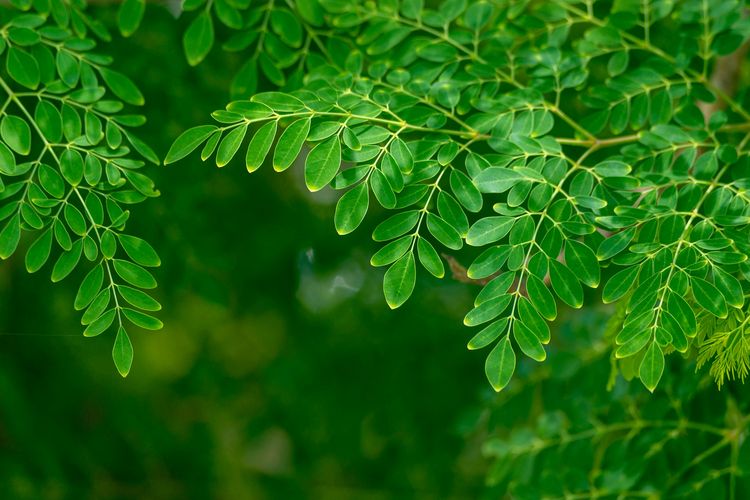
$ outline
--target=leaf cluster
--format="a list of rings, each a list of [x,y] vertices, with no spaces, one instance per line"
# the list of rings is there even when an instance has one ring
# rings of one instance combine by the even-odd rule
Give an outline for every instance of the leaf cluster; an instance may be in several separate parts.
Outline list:
[[[132,131],[146,121],[144,116],[130,113],[127,107],[144,105],[142,93],[126,75],[112,68],[112,58],[97,51],[97,39],[108,41],[111,37],[102,23],[88,16],[83,1],[15,1],[11,2],[13,10],[3,10],[0,44],[0,88],[4,97],[0,109],[0,259],[6,259],[23,251],[26,268],[31,274],[48,265],[53,283],[77,274],[81,278],[73,307],[82,313],[83,335],[93,337],[113,329],[116,333],[112,355],[119,373],[126,377],[132,364],[133,348],[126,329],[130,325],[153,330],[160,329],[163,323],[151,315],[162,307],[146,291],[156,287],[156,280],[146,268],[160,265],[160,258],[146,241],[127,232],[130,206],[158,195],[150,178],[141,172],[148,161],[157,165],[159,160],[151,148]]]
[[[441,279],[446,273],[440,254],[464,251],[472,258],[467,277],[483,285],[463,323],[480,329],[468,343],[470,349],[490,348],[484,368],[490,383],[498,392],[509,384],[519,355],[544,362],[551,337],[549,325],[561,307],[580,308],[600,288],[602,302],[618,304],[623,318],[611,340],[618,366],[627,378],[635,376],[652,392],[662,377],[666,355],[677,353],[712,361],[714,373],[743,378],[748,362],[745,343],[718,339],[698,328],[702,317],[716,318],[732,339],[743,339],[748,315],[750,232],[749,115],[734,93],[711,78],[726,58],[742,52],[750,31],[742,2],[673,2],[483,1],[447,0],[434,5],[417,0],[370,2],[330,0],[268,3],[264,8],[226,1],[243,22],[232,23],[220,2],[207,3],[184,36],[188,60],[195,64],[209,51],[213,38],[198,23],[210,25],[210,13],[247,36],[253,81],[261,76],[280,91],[254,93],[255,83],[240,85],[242,98],[213,113],[215,123],[189,129],[176,140],[164,162],[177,162],[199,148],[202,161],[212,157],[219,168],[242,155],[249,173],[268,163],[278,172],[300,162],[309,191],[331,188],[342,191],[333,219],[338,234],[348,234],[361,225],[368,212],[393,211],[373,229],[373,239],[380,244],[370,263],[384,267],[384,297],[391,308],[399,307],[412,295],[420,268]],[[283,78],[289,61],[305,71],[302,77]]]

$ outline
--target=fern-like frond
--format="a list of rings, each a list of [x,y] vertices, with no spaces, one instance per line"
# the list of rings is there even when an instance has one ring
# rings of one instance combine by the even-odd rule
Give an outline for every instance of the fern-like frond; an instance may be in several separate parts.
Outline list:
[[[143,105],[144,97],[129,78],[110,67],[111,58],[95,51],[96,43],[85,35],[89,30],[106,40],[109,36],[100,23],[86,16],[84,2],[40,2],[31,13],[11,12],[2,29],[3,38],[0,42],[4,69],[0,75],[0,87],[3,97],[0,122],[0,258],[7,259],[24,246],[26,269],[36,273],[50,261],[52,282],[58,282],[72,274],[82,274],[74,306],[83,313],[84,336],[97,336],[112,328],[116,331],[112,358],[123,377],[129,372],[134,351],[126,330],[129,324],[148,329],[159,329],[163,324],[149,313],[160,309],[159,303],[141,290],[156,287],[154,278],[144,267],[159,266],[160,260],[148,242],[127,233],[128,207],[158,195],[151,180],[141,172],[147,161],[158,164],[158,157],[132,130],[145,122],[144,116],[123,113],[126,105]],[[32,2],[13,2],[20,8],[29,8]]]
[[[621,330],[614,336],[617,359],[633,358],[644,386],[653,391],[662,376],[665,353],[689,351],[696,334],[696,316],[706,311],[722,319],[744,306],[747,288],[750,212],[747,136],[750,113],[710,76],[720,57],[738,51],[750,34],[740,3],[723,1],[707,10],[705,2],[603,2],[498,2],[446,0],[433,10],[417,1],[379,3],[321,0],[322,18],[312,24],[304,14],[309,2],[287,3],[302,33],[317,33],[325,43],[309,44],[307,77],[295,85],[283,84],[289,91],[257,94],[213,114],[219,125],[196,126],[177,139],[166,160],[173,163],[203,145],[203,160],[215,153],[217,166],[226,165],[248,140],[244,164],[253,172],[269,157],[277,171],[287,169],[301,154],[308,188],[313,192],[328,186],[345,191],[333,216],[338,233],[347,234],[359,226],[369,210],[372,196],[385,209],[397,211],[376,227],[372,238],[386,244],[372,256],[372,265],[387,266],[383,290],[390,307],[398,307],[412,294],[419,265],[440,278],[445,272],[439,253],[478,246],[467,275],[485,284],[463,323],[483,327],[468,344],[471,350],[493,345],[484,369],[496,391],[507,385],[515,368],[517,351],[542,362],[559,303],[582,308],[587,288],[598,288],[603,273],[609,276],[602,292],[605,303],[627,301]],[[663,39],[659,33],[679,33],[678,41]]]

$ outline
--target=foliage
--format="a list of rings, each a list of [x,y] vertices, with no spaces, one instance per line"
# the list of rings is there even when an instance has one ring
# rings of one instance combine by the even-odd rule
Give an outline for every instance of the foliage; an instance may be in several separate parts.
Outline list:
[[[438,248],[457,252],[467,245],[483,249],[468,268],[467,276],[485,285],[463,323],[484,328],[468,342],[471,350],[493,345],[485,365],[488,379],[498,392],[511,380],[518,352],[542,362],[559,302],[578,309],[584,304],[584,288],[598,288],[604,271],[603,302],[621,304],[622,328],[613,340],[623,375],[636,376],[653,392],[662,375],[666,355],[676,351],[709,363],[718,383],[747,374],[746,305],[750,214],[746,123],[750,115],[710,74],[723,58],[741,50],[750,30],[741,3],[725,1],[709,9],[704,1],[594,4],[583,2],[475,2],[448,0],[431,10],[418,1],[370,3],[308,0],[256,6],[246,1],[184,2],[184,11],[198,11],[184,34],[183,44],[188,63],[197,65],[214,46],[215,19],[235,31],[223,48],[252,53],[233,82],[233,95],[250,96],[212,114],[219,125],[202,125],[182,133],[170,150],[164,163],[177,162],[202,145],[201,159],[214,156],[217,166],[226,166],[246,143],[245,166],[251,173],[269,159],[276,171],[287,170],[305,150],[304,181],[311,192],[330,186],[345,191],[333,217],[338,233],[349,234],[363,222],[373,200],[384,209],[397,211],[373,230],[374,240],[387,243],[371,257],[372,265],[385,266],[384,293],[389,307],[400,307],[414,290],[418,264],[439,279],[446,273]],[[128,374],[133,349],[123,327],[125,319],[143,328],[159,329],[162,323],[146,313],[160,306],[140,289],[156,286],[146,267],[160,264],[155,251],[142,239],[122,233],[129,213],[120,207],[157,195],[150,180],[137,171],[145,162],[128,157],[132,151],[157,164],[156,154],[126,127],[141,125],[141,116],[119,114],[124,104],[143,105],[141,93],[126,76],[107,67],[111,59],[89,52],[96,46],[87,33],[109,40],[105,25],[86,16],[84,2],[17,2],[13,6],[35,14],[10,13],[4,31],[6,101],[2,124],[3,176],[23,178],[2,187],[4,227],[0,233],[1,257],[13,255],[25,230],[38,234],[25,255],[31,273],[47,263],[54,243],[62,249],[51,273],[56,282],[74,270],[82,254],[95,264],[83,280],[75,306],[84,310],[85,335],[98,335],[114,324],[118,331],[113,354],[121,374]],[[144,1],[131,0],[120,5],[117,24],[124,35],[133,34],[143,17]],[[260,75],[286,92],[255,93]],[[657,33],[680,33],[678,43],[665,43]]]
[[[144,105],[143,95],[127,76],[111,68],[112,58],[96,52],[96,38],[107,40],[111,37],[102,23],[87,16],[83,1],[12,1],[18,11],[3,10],[1,52],[4,61],[0,85],[6,97],[1,108],[0,138],[0,258],[7,259],[16,252],[24,234],[30,233],[32,241],[24,252],[27,271],[36,273],[50,261],[52,282],[59,282],[78,269],[86,269],[73,305],[83,313],[84,336],[97,336],[112,328],[116,331],[112,355],[120,375],[128,375],[134,352],[125,327],[129,324],[148,329],[161,329],[162,323],[147,312],[159,310],[161,305],[140,289],[154,289],[156,282],[146,267],[159,266],[159,258],[148,242],[125,232],[130,213],[125,207],[158,195],[150,178],[139,171],[147,162],[160,163],[153,150],[130,129],[144,124],[144,116],[123,113],[126,105]]]
[[[468,344],[471,350],[493,345],[485,365],[489,381],[498,392],[510,382],[518,353],[543,362],[558,304],[582,308],[586,289],[602,287],[602,301],[619,305],[623,318],[612,345],[625,378],[636,376],[653,392],[664,371],[665,355],[676,352],[709,362],[719,385],[726,378],[745,377],[748,362],[746,341],[750,207],[747,110],[710,77],[723,58],[742,50],[750,31],[742,2],[600,2],[472,2],[449,0],[428,9],[419,1],[367,3],[323,0],[250,7],[239,1],[230,4],[248,20],[234,27],[217,3],[208,3],[185,34],[185,48],[191,64],[208,51],[213,39],[195,25],[211,23],[210,12],[254,44],[251,78],[241,85],[250,99],[234,101],[212,115],[218,125],[200,125],[181,134],[167,154],[165,163],[177,162],[201,146],[201,158],[223,167],[243,149],[249,173],[267,161],[282,172],[304,156],[305,183],[311,192],[330,186],[343,192],[333,216],[337,232],[346,235],[357,228],[374,205],[396,212],[374,228],[373,239],[384,244],[371,258],[373,266],[385,266],[384,295],[392,309],[401,306],[413,292],[419,266],[440,279],[445,273],[440,251],[459,251],[466,245],[483,249],[468,268],[468,277],[485,285],[463,323],[483,327]],[[278,64],[259,63],[264,77],[283,91],[254,93],[258,51]],[[285,78],[282,69],[305,63],[305,78]]]
[[[668,363],[660,389],[662,397],[654,397],[618,378],[609,391],[602,383],[612,369],[608,356],[609,344],[596,330],[607,312],[600,308],[587,317],[577,316],[566,322],[560,332],[559,347],[544,369],[529,371],[492,403],[482,427],[491,433],[481,451],[493,462],[487,475],[488,498],[497,498],[506,492],[517,498],[746,498],[750,490],[749,474],[750,450],[746,436],[750,422],[746,386],[733,387],[721,398],[705,377],[691,377],[692,364],[681,362]]]
[[[478,425],[484,456],[494,462],[487,478],[490,498],[506,495],[534,498],[747,497],[747,397],[741,385],[750,370],[750,230],[750,134],[745,56],[750,28],[744,1],[660,1],[493,0],[397,1],[289,0],[185,0],[182,45],[188,65],[199,65],[218,43],[242,60],[228,89],[234,101],[212,115],[214,122],[187,129],[174,142],[163,162],[182,175],[192,153],[223,168],[242,156],[248,173],[267,165],[279,172],[298,167],[308,191],[341,191],[332,221],[338,234],[348,235],[373,218],[372,238],[380,244],[370,263],[384,269],[383,294],[391,309],[405,304],[421,279],[452,277],[482,286],[463,322],[479,329],[467,344],[470,350],[488,348],[484,371],[496,395]],[[161,263],[151,245],[126,231],[129,206],[159,194],[141,168],[160,159],[132,130],[146,121],[125,107],[145,104],[142,94],[111,57],[97,53],[97,42],[111,39],[106,23],[91,16],[84,0],[15,0],[3,8],[0,83],[6,97],[0,116],[0,258],[22,255],[28,272],[36,272],[49,261],[53,281],[79,275],[74,308],[83,311],[84,335],[116,331],[112,355],[121,376],[129,373],[134,351],[125,328],[162,328],[151,314],[162,306],[144,291],[157,285],[147,268]],[[119,5],[115,21],[122,36],[133,36],[144,18],[145,0],[126,0]],[[203,304],[186,316],[209,331],[219,323]],[[585,312],[554,330],[549,323],[587,302]],[[436,331],[440,315],[420,321],[422,340]],[[661,388],[655,399],[627,381],[637,377],[649,391]],[[601,332],[602,316],[612,314],[608,329]],[[362,379],[388,393],[368,373]],[[424,397],[418,378],[412,390]],[[353,362],[345,354],[335,367]],[[460,296],[442,303],[455,308]],[[706,383],[712,377],[723,393]],[[472,259],[466,270],[457,262]],[[690,373],[707,365],[706,374]]]

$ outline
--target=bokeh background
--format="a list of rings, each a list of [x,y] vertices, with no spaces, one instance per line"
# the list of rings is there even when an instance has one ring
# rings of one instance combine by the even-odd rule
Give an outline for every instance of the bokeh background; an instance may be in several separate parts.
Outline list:
[[[337,237],[332,222],[335,196],[325,192],[314,197],[305,191],[299,169],[280,176],[265,168],[250,177],[239,160],[221,171],[193,156],[179,164],[149,169],[163,195],[136,207],[129,223],[132,231],[154,244],[164,263],[157,271],[163,332],[132,331],[136,359],[128,379],[121,379],[111,361],[112,336],[84,339],[73,304],[78,276],[52,286],[47,268],[33,276],[24,272],[23,249],[0,267],[0,498],[253,498],[474,498],[481,489],[486,465],[480,454],[481,432],[476,430],[483,402],[492,395],[482,370],[485,353],[470,353],[464,348],[470,332],[460,324],[476,290],[450,280],[436,281],[422,273],[413,299],[397,312],[388,311],[381,292],[382,270],[369,268],[370,232],[381,217],[373,216],[354,235]],[[162,8],[149,6],[141,29],[129,40],[118,36],[102,50],[115,56],[115,67],[137,81],[145,96],[148,122],[140,134],[163,156],[174,138],[186,128],[208,122],[210,112],[226,105],[230,79],[243,61],[218,49],[198,68],[189,68],[182,55],[181,36],[186,24]],[[104,9],[100,15],[113,19],[115,9]]]

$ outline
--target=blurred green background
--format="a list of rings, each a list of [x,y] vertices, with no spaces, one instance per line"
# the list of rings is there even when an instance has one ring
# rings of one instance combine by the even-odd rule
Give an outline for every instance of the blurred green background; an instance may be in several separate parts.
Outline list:
[[[299,169],[279,176],[267,168],[250,177],[238,161],[221,171],[194,156],[175,165],[149,169],[163,195],[136,207],[129,223],[132,232],[149,240],[160,253],[164,265],[156,272],[166,328],[162,332],[132,331],[136,359],[128,379],[119,377],[111,361],[112,335],[87,340],[80,335],[79,317],[72,308],[77,276],[53,287],[46,269],[32,276],[24,272],[23,251],[0,267],[0,498],[474,498],[481,488],[486,466],[479,452],[481,440],[473,431],[483,400],[491,395],[482,370],[484,353],[468,353],[464,347],[470,333],[460,323],[476,291],[455,282],[432,280],[423,273],[413,299],[399,311],[389,311],[381,295],[382,270],[369,268],[370,232],[381,216],[373,215],[355,235],[337,238],[332,221],[335,198],[330,192],[313,197],[306,193]],[[159,7],[149,7],[142,27],[130,40],[119,37],[101,49],[115,57],[115,67],[137,81],[146,97],[147,124],[140,133],[162,156],[183,129],[207,122],[210,111],[225,106],[230,80],[243,61],[218,49],[198,68],[189,68],[182,55],[181,36],[186,24]],[[101,13],[113,19],[115,8]]]

